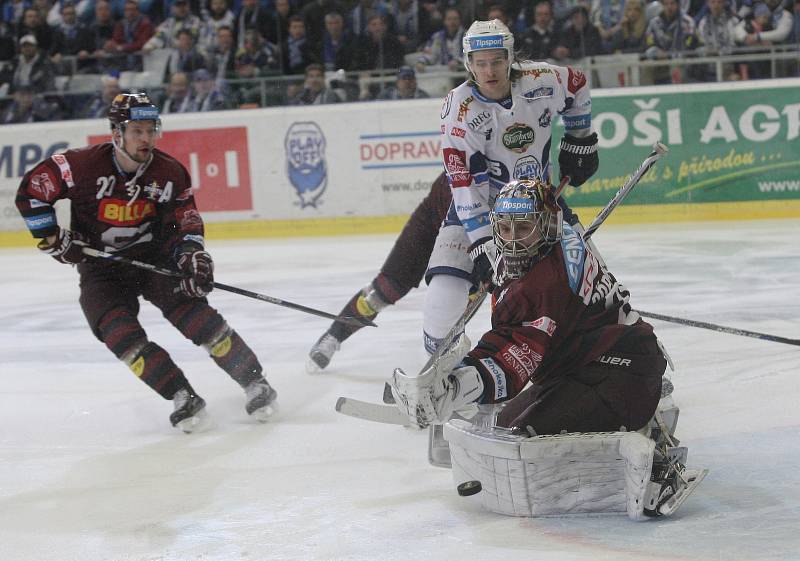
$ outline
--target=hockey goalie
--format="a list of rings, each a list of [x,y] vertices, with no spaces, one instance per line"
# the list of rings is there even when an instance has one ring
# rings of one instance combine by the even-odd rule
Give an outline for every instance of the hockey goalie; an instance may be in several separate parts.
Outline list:
[[[674,437],[678,414],[669,397],[662,398],[662,378],[668,362],[650,324],[641,319],[629,304],[629,294],[577,232],[564,219],[549,185],[537,180],[519,180],[505,185],[499,193],[490,216],[497,257],[491,328],[473,348],[463,332],[431,367],[414,377],[395,369],[391,384],[395,402],[412,424],[422,427],[444,425],[443,436],[449,443],[453,475],[461,494],[481,493],[482,504],[491,510],[509,515],[534,516],[580,513],[627,513],[633,520],[672,514],[707,473],[685,468],[687,453]]]

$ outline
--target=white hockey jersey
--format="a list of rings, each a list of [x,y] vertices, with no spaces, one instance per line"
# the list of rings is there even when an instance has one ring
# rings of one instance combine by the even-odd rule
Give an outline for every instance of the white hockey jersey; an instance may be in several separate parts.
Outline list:
[[[512,179],[533,178],[550,180],[551,127],[553,119],[561,115],[567,132],[579,138],[591,134],[591,97],[584,73],[575,69],[526,60],[511,67],[523,74],[512,83],[510,108],[506,108],[497,101],[484,98],[473,84],[466,82],[452,90],[445,99],[441,113],[442,152],[445,170],[450,183],[456,213],[472,243],[491,236],[489,216],[490,206],[500,188]]]

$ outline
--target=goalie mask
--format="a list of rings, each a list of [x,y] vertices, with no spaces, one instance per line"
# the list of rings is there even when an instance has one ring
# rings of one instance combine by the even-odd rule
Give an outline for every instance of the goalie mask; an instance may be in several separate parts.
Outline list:
[[[473,80],[475,76],[470,65],[470,53],[483,50],[503,49],[507,52],[508,70],[508,76],[510,76],[514,53],[514,38],[507,26],[497,19],[489,21],[475,21],[464,34],[462,42],[464,65]]]
[[[552,187],[548,184],[539,180],[521,180],[510,182],[500,190],[490,214],[495,245],[502,258],[498,277],[501,281],[521,279],[536,262],[543,258],[562,237],[562,212],[554,197]]]

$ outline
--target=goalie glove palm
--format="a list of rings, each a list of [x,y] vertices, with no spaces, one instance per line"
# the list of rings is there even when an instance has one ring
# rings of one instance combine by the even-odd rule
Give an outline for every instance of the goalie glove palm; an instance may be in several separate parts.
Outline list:
[[[413,424],[423,428],[431,424],[442,424],[451,418],[455,412],[467,418],[474,416],[477,411],[477,401],[483,393],[484,385],[479,373],[476,368],[469,366],[456,366],[466,354],[470,347],[469,339],[462,333],[456,345],[438,361],[418,376],[408,376],[400,369],[395,369],[391,383],[392,392],[398,407],[410,420]]]

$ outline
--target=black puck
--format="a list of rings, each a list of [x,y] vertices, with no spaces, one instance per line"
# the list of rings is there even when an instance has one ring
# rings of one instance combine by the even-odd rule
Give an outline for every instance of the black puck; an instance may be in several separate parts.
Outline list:
[[[457,491],[460,496],[469,496],[474,495],[482,491],[482,486],[480,482],[481,481],[473,480],[471,481],[467,481],[462,483],[457,486]]]

